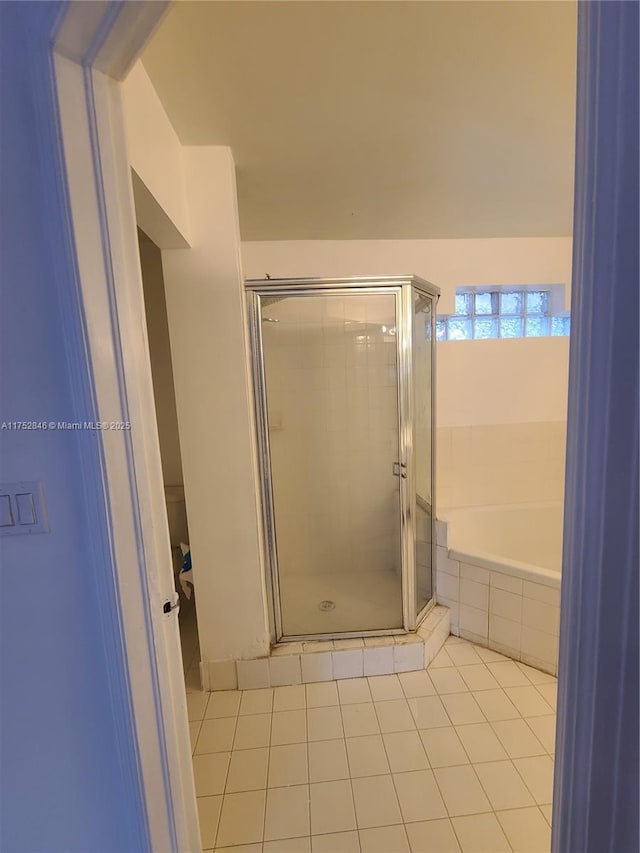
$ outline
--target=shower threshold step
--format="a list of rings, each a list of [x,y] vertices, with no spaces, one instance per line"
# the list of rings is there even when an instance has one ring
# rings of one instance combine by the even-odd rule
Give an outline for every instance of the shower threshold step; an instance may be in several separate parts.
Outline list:
[[[450,613],[447,607],[436,605],[425,618],[415,634],[410,634],[353,639],[284,643],[274,646],[269,657],[236,661],[236,683],[228,686],[215,685],[215,677],[210,679],[210,689],[253,689],[367,676],[382,675],[424,669],[434,658],[450,634]]]

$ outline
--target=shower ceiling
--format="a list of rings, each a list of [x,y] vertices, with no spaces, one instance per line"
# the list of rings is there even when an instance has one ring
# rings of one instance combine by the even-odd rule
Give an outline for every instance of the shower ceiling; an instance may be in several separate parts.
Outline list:
[[[144,64],[183,145],[231,145],[237,166],[241,230],[243,240],[431,238],[510,236],[563,236],[571,233],[576,57],[576,5],[572,2],[265,2],[176,2],[144,54]]]

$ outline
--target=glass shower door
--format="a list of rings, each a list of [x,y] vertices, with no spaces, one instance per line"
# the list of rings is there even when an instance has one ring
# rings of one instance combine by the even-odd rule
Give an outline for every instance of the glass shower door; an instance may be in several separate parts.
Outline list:
[[[433,373],[433,333],[434,301],[433,296],[412,288],[412,360],[413,434],[412,439],[414,462],[415,502],[415,539],[416,615],[420,614],[433,597],[432,568],[433,540],[433,444],[432,437]]]
[[[287,637],[393,630],[403,628],[400,471],[398,400],[398,347],[399,287],[343,290],[311,290],[259,296],[259,315],[266,403],[275,555],[275,601],[277,634]]]

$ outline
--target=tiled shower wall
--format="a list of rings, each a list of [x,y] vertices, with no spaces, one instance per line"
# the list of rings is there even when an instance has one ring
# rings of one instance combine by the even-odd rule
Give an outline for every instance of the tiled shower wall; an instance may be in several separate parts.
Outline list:
[[[458,427],[441,427],[437,429],[436,499],[438,508],[536,502],[551,500],[562,500],[564,492],[564,474],[566,421],[514,423]]]

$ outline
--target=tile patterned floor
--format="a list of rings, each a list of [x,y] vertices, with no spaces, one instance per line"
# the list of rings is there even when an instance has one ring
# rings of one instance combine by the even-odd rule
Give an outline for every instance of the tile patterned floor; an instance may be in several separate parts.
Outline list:
[[[451,636],[427,671],[260,690],[207,693],[191,690],[187,694],[203,847],[209,851],[236,853],[475,853],[549,853],[555,718],[556,678]]]

